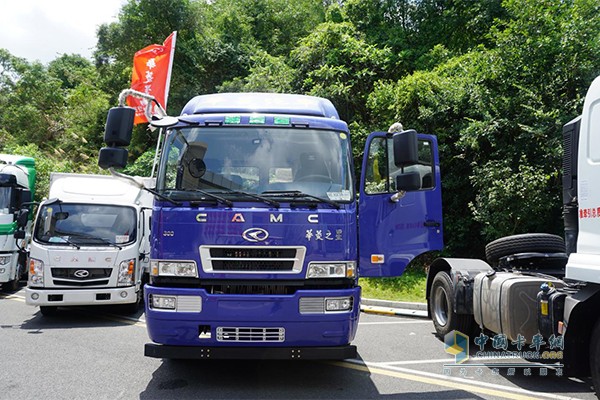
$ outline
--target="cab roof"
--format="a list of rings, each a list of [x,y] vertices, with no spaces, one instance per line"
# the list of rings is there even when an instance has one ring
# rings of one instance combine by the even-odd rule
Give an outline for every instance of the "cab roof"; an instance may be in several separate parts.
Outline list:
[[[294,115],[299,115],[339,119],[338,112],[328,99],[312,96],[293,94],[269,93],[220,93],[218,94],[200,95],[191,99],[183,109],[181,115],[206,114],[256,113]]]

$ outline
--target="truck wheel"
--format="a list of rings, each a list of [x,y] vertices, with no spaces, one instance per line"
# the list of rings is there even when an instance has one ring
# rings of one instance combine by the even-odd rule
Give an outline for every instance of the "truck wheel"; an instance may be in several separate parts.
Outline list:
[[[58,307],[56,306],[40,306],[40,311],[43,316],[47,317],[54,316],[56,315],[58,311]]]
[[[448,273],[441,271],[436,274],[433,280],[430,293],[429,302],[430,312],[436,332],[436,336],[442,339],[449,333],[456,330],[468,335],[472,332],[474,324],[473,315],[461,314],[454,313],[454,298],[452,281]]]
[[[514,254],[525,253],[564,253],[566,250],[563,238],[559,236],[545,233],[531,233],[527,234],[514,235],[500,238],[487,244],[485,248],[486,259],[491,264],[496,264],[500,258]]]
[[[596,323],[591,335],[590,352],[589,351],[590,366],[592,381],[596,395],[600,398],[600,319]]]

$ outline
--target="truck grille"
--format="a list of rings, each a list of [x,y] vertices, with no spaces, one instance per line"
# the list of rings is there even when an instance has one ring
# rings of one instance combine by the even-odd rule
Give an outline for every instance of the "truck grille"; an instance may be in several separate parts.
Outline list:
[[[235,272],[246,273],[265,272],[298,273],[302,271],[302,267],[304,256],[306,251],[304,247],[284,247],[250,246],[243,247],[231,246],[200,246],[200,253],[204,272]]]
[[[71,279],[74,280],[81,281],[97,279],[108,278],[110,277],[112,272],[112,268],[51,268],[51,271],[53,278]],[[81,273],[81,271],[86,271],[86,273]]]
[[[271,328],[249,327],[218,327],[216,331],[217,341],[224,342],[285,342],[285,328]]]

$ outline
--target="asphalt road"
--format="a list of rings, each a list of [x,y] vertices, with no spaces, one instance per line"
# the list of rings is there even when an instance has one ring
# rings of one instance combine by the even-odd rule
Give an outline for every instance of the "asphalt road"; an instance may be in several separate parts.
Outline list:
[[[142,311],[133,317],[117,313],[110,309],[82,308],[62,309],[60,315],[52,318],[42,317],[38,309],[25,304],[24,289],[14,294],[0,296],[0,399],[236,399],[494,399],[498,398],[521,399],[595,399],[589,379],[581,380],[556,376],[556,371],[550,368],[541,377],[537,368],[518,368],[511,377],[505,367],[495,370],[493,366],[471,367],[454,367],[454,357],[444,352],[444,345],[434,337],[431,321],[418,318],[362,314],[358,334],[354,342],[358,346],[359,359],[339,362],[243,361],[176,361],[147,358],[143,356],[143,346],[148,340]]]

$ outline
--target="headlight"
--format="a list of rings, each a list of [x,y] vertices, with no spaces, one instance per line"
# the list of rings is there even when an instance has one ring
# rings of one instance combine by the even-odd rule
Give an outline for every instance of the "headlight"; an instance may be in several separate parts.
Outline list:
[[[165,276],[188,277],[198,277],[198,273],[196,263],[193,261],[178,261],[156,260],[151,260],[151,276]]]
[[[354,278],[356,269],[354,262],[339,262],[335,263],[309,263],[306,278]]]
[[[0,256],[0,265],[5,265],[9,264],[11,260],[11,256],[10,255],[6,255],[4,256]]]
[[[28,286],[35,287],[44,287],[44,273],[43,271],[44,267],[44,263],[40,260],[35,259],[30,257],[29,262],[29,271]]]
[[[150,296],[151,300],[150,305],[151,303],[151,308],[156,309],[176,310],[177,304],[176,297],[171,296],[156,295],[154,294]]]
[[[136,259],[130,259],[122,261],[119,265],[119,268],[117,286],[132,286],[134,283],[134,276]]]
[[[326,298],[326,311],[330,312],[341,311],[346,311],[352,308],[352,297],[347,297],[343,298]]]

